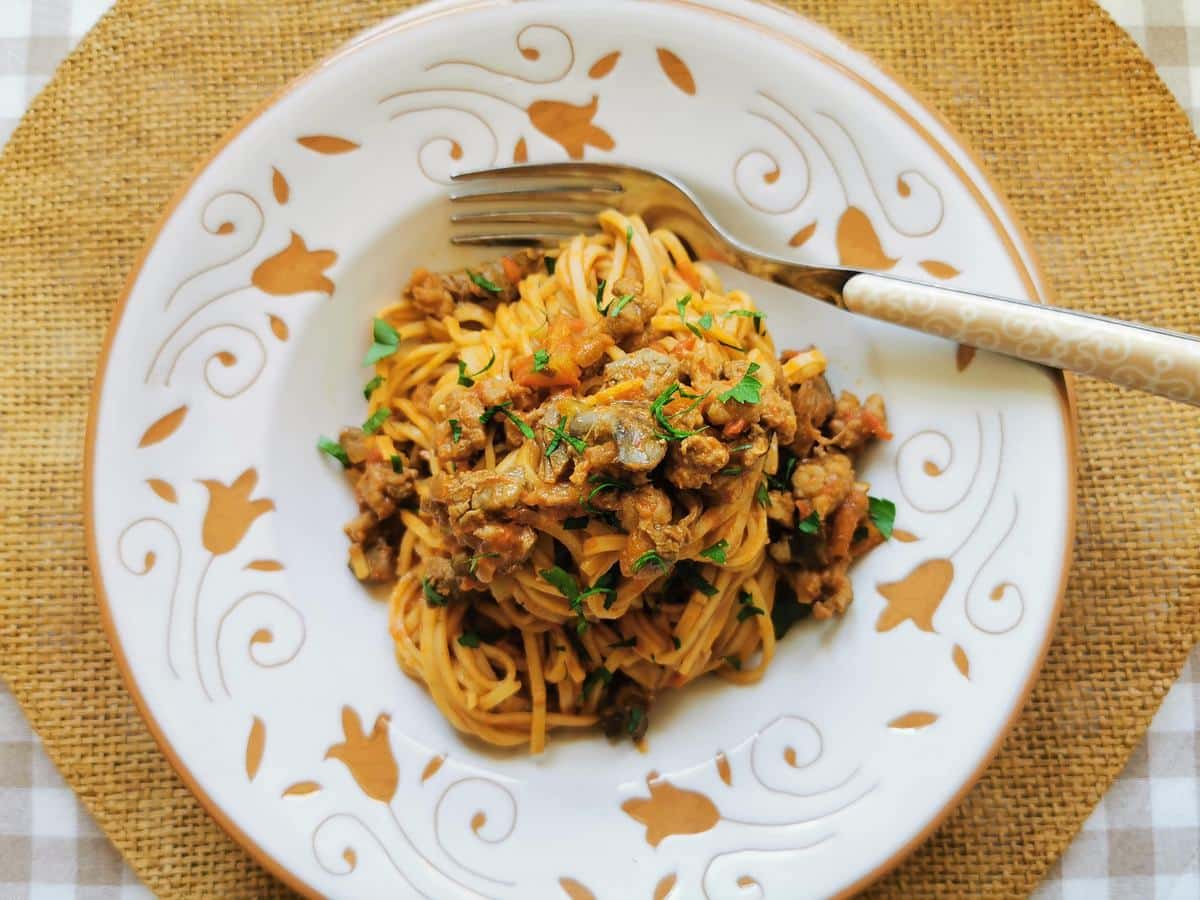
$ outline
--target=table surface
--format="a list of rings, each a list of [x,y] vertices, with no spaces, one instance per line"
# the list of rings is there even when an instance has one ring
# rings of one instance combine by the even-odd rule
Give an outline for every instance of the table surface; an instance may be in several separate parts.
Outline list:
[[[1060,898],[1200,898],[1200,650],[1198,646],[1162,705],[1141,745],[1066,852],[1034,895],[1041,900]],[[58,774],[6,687],[0,682],[0,900],[67,900],[113,900],[151,896],[95,825]],[[111,0],[0,0],[0,144],[7,140],[30,101],[51,77],[57,64],[112,4]],[[1200,0],[1100,0],[1102,6],[1134,37],[1187,112],[1194,127],[1200,129]]]

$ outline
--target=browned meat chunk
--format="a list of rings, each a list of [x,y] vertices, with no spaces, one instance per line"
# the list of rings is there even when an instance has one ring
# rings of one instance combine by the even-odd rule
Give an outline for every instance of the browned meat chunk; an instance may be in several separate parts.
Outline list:
[[[519,298],[518,284],[520,280],[543,264],[543,253],[525,250],[498,261],[481,264],[478,269],[462,270],[450,273],[433,273],[423,269],[416,270],[403,293],[422,312],[439,318],[452,314],[455,304],[463,301],[480,302],[499,301],[509,303]],[[491,290],[483,284],[495,286],[497,291]],[[477,280],[471,278],[471,271],[477,276]]]
[[[654,398],[679,380],[680,362],[656,350],[645,348],[631,353],[620,359],[612,361],[605,367],[604,374],[606,386],[629,380],[641,381],[644,395],[650,398]]]
[[[710,483],[713,475],[728,465],[730,453],[723,443],[715,437],[701,434],[688,437],[681,441],[672,444],[666,468],[666,476],[677,487],[685,489],[695,489],[703,487]]]
[[[791,445],[791,451],[797,456],[804,459],[809,454],[820,436],[822,427],[836,409],[833,395],[824,376],[817,376],[798,385],[792,392],[791,401],[796,414],[797,426],[795,438]]]
[[[534,529],[510,520],[510,516],[519,505],[525,486],[521,472],[507,474],[488,470],[437,476],[432,482],[430,498],[421,507],[434,515],[442,526],[464,546],[479,554],[495,554],[496,570],[507,571],[527,558],[536,540]]]
[[[389,462],[366,462],[355,486],[355,495],[359,502],[382,520],[387,518],[394,513],[399,503],[415,495],[416,471],[410,468],[404,468],[397,473]]]
[[[842,453],[830,453],[825,456],[804,462],[797,466],[792,477],[793,492],[797,498],[797,505],[806,501],[807,511],[801,510],[802,516],[807,516],[809,511],[815,509],[823,521],[833,510],[843,502],[853,488],[855,477],[850,458]]]
[[[672,504],[666,493],[652,486],[645,486],[620,495],[617,510],[620,525],[630,535],[620,559],[622,573],[626,576],[632,576],[634,563],[648,551],[653,550],[667,563],[672,562],[687,539],[690,527],[683,523],[672,523]],[[642,572],[652,574],[662,574],[652,566]]]
[[[835,411],[828,425],[832,445],[851,450],[859,448],[872,438],[890,439],[891,436],[887,429],[887,419],[883,398],[876,394],[869,395],[865,403],[860,403],[856,396],[848,392],[843,392],[837,401]]]
[[[610,689],[599,710],[600,722],[606,736],[613,739],[628,738],[636,742],[644,738],[648,725],[648,713],[652,700],[646,689],[631,680],[622,679],[621,683]]]
[[[617,464],[632,472],[649,472],[661,462],[667,451],[667,443],[658,435],[658,428],[646,402],[616,401],[610,404],[583,409],[570,419],[569,427],[570,433],[592,444],[612,443],[615,447]]]

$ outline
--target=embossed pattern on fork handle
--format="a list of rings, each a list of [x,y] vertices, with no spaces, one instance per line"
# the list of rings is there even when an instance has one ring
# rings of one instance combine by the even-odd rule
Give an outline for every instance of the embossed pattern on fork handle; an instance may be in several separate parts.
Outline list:
[[[979,348],[1086,375],[1200,407],[1200,339],[1165,332],[1052,307],[979,296],[862,273],[848,280],[843,291],[844,305],[851,311]]]

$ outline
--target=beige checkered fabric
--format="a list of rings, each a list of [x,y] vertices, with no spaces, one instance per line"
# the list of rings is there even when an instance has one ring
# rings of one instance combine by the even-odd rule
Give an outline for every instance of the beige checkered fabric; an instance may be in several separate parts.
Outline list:
[[[1197,648],[1126,768],[1035,894],[1039,900],[1086,898],[1160,898],[1200,900],[1200,652]],[[0,900],[112,900],[151,896],[85,813],[53,767],[7,690],[0,682]],[[0,0],[0,143],[7,139],[29,102],[51,76],[58,62],[111,4],[113,0]],[[1135,38],[1200,131],[1200,0],[1101,0],[1101,5]],[[1019,4],[1030,0],[994,0]]]

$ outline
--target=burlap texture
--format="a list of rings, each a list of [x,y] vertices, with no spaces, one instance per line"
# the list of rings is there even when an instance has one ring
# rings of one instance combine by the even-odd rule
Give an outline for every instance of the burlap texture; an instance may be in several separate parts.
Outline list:
[[[404,0],[122,0],[70,58],[34,105],[0,160],[0,573],[0,669],[64,776],[147,884],[163,897],[264,897],[287,893],[214,824],[159,753],[123,687],[99,621],[84,555],[81,462],[89,392],[108,318],[139,250],[166,202],[209,148],[264,97],[358,30],[408,5]],[[1183,114],[1132,42],[1099,8],[1084,0],[802,0],[792,4],[881,60],[939,108],[975,148],[1031,234],[1061,303],[1200,333],[1200,149]],[[1200,634],[1200,417],[1193,411],[1086,381],[1079,385],[1080,452],[1077,556],[1059,630],[1029,705],[982,781],[930,841],[876,889],[880,895],[1013,895],[1031,890],[1118,773]]]

